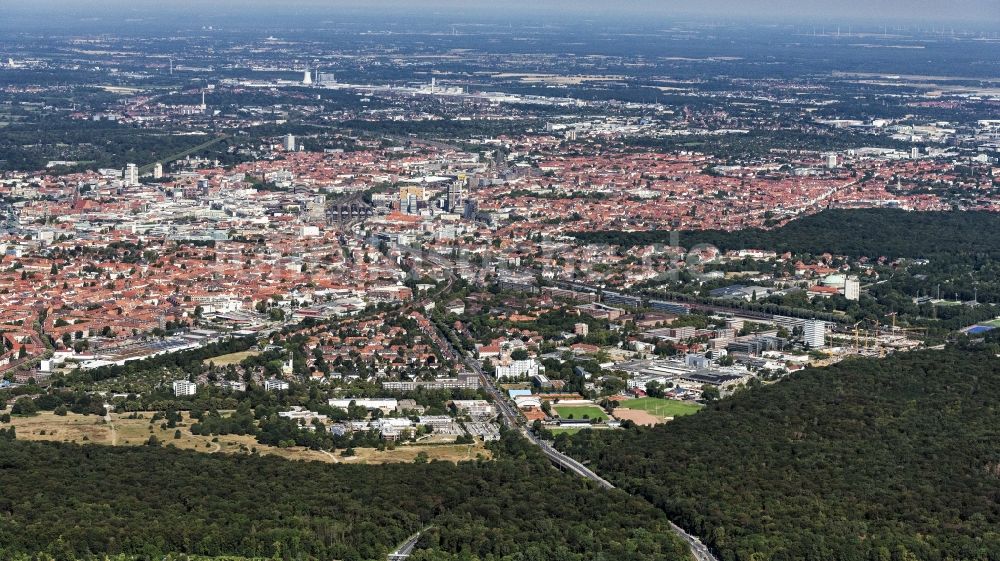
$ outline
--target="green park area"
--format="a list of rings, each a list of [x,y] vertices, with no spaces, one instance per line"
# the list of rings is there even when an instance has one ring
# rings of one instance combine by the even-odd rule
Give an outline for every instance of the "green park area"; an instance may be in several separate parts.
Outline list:
[[[560,418],[577,420],[586,419],[596,419],[604,421],[608,419],[607,415],[601,408],[594,405],[585,405],[563,406],[558,405],[554,407]]]
[[[696,404],[669,399],[646,397],[619,402],[618,407],[645,411],[657,417],[675,417],[692,414],[698,411],[702,407]]]

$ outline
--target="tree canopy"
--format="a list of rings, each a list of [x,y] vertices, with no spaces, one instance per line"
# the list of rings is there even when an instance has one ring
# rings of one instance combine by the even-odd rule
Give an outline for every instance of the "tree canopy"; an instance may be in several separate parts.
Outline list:
[[[996,431],[1000,421],[1000,362],[996,360],[997,344],[983,347],[899,354],[885,360],[853,359],[825,369],[809,369],[792,375],[788,381],[746,391],[706,407],[702,412],[652,428],[638,427],[623,431],[584,431],[574,436],[558,435],[556,445],[577,458],[591,462],[598,472],[624,489],[639,494],[663,509],[674,521],[705,539],[723,561],[772,560],[1000,560],[1000,442]]]
[[[895,209],[834,209],[794,220],[779,228],[771,230],[751,229],[736,231],[702,230],[681,232],[680,243],[687,248],[700,243],[712,244],[723,250],[750,248],[799,253],[820,253],[827,252],[858,257],[930,257],[955,253],[996,255],[1000,250],[1000,215],[992,212],[911,212]],[[663,230],[630,232],[579,232],[572,235],[584,242],[631,246],[670,242],[670,232]]]
[[[380,465],[332,465],[316,462],[297,462],[257,455],[211,455],[156,446],[121,447],[16,441],[4,431],[0,451],[0,559],[14,559],[48,553],[60,561],[103,559],[103,554],[124,555],[127,561],[161,558],[168,553],[213,556],[227,555],[274,559],[379,560],[414,533],[426,528],[413,559],[420,561],[445,560],[558,559],[568,561],[679,561],[688,557],[685,546],[668,530],[665,515],[646,502],[619,491],[609,492],[551,467],[537,449],[513,432],[494,444],[495,461],[438,462]]]

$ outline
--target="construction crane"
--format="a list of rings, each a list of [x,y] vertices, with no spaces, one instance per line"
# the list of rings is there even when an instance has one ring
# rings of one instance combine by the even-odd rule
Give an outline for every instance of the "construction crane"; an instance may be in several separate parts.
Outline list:
[[[894,311],[886,315],[892,317],[892,331],[894,334],[897,328],[896,325],[896,321],[898,313]]]

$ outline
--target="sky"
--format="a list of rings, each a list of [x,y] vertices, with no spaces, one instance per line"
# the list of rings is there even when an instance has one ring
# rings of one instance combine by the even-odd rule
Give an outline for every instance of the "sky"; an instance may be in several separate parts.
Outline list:
[[[687,17],[695,16],[730,19],[763,19],[870,22],[876,24],[923,21],[932,23],[967,22],[1000,28],[1000,0],[365,0],[33,0],[29,2],[9,2],[6,11],[25,16],[62,15],[135,17],[207,13],[216,16],[229,14],[245,16],[253,14],[336,13],[401,15],[410,12],[425,15],[437,13],[444,17],[460,18],[469,17],[567,18],[573,16],[588,18]]]

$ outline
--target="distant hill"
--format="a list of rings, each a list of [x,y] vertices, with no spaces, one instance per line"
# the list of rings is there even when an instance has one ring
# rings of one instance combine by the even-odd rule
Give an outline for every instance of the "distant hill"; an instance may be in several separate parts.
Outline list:
[[[825,369],[810,369],[794,375],[790,380],[742,392],[697,413],[654,428],[637,428],[621,431],[584,431],[572,437],[559,435],[556,445],[580,460],[588,460],[597,472],[622,488],[646,497],[680,524],[700,536],[726,561],[763,560],[785,561],[874,560],[997,560],[1000,552],[1000,362],[996,358],[997,344],[988,349],[969,351],[955,349],[900,354],[884,360],[856,359]]]
[[[713,244],[723,250],[749,248],[806,253],[828,252],[853,256],[922,257],[956,253],[984,253],[1000,257],[1000,213],[982,212],[913,212],[895,209],[840,209],[830,210],[795,220],[780,228],[769,230],[754,229],[730,232],[713,230],[681,231],[680,244],[687,248],[699,243]],[[669,242],[669,231],[656,230],[641,232],[581,232],[571,234],[585,243],[605,243],[630,246]]]

